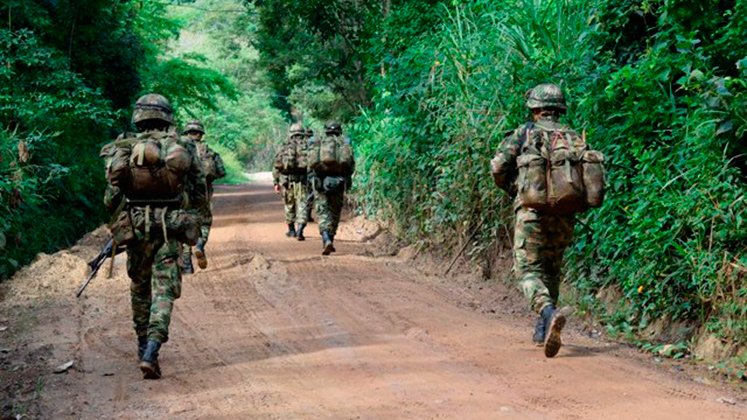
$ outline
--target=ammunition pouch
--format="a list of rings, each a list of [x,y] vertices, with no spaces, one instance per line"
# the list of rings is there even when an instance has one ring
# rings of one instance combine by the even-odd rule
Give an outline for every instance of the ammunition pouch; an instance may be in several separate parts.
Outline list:
[[[120,245],[130,243],[136,240],[149,240],[161,234],[165,241],[174,240],[191,245],[195,245],[200,237],[201,218],[196,210],[170,209],[166,207],[156,207],[146,206],[144,207],[131,207],[120,213],[115,222],[110,225],[110,230],[115,243]]]
[[[326,176],[322,182],[322,188],[325,193],[331,193],[335,194],[338,193],[342,193],[345,191],[346,187],[345,177],[339,176]]]

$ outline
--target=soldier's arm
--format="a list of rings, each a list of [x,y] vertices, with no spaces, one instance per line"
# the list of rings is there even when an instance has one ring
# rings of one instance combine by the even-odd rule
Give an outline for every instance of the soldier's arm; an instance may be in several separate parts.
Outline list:
[[[110,214],[113,214],[120,205],[120,204],[124,199],[124,195],[121,191],[120,188],[107,184],[104,194],[104,203]]]
[[[223,161],[220,155],[219,154],[214,152],[214,159],[216,171],[216,179],[218,178],[222,178],[226,176],[225,166]]]
[[[190,168],[187,174],[187,178],[186,189],[189,196],[190,203],[190,207],[193,208],[199,209],[207,205],[209,199],[207,193],[208,190],[206,178],[203,168],[202,163],[194,146],[192,143],[188,143],[188,149],[191,153],[192,161]]]
[[[518,171],[516,164],[516,159],[520,153],[525,129],[526,128],[522,127],[517,129],[503,140],[498,147],[495,156],[491,161],[491,171],[495,184],[509,194],[513,194],[514,184]]]
[[[122,200],[124,200],[124,195],[119,187],[116,187],[107,182],[103,200],[104,204],[110,213],[112,213],[119,207]],[[116,150],[115,142],[104,145],[100,152],[100,157],[104,159],[105,163],[105,176],[108,182],[109,174],[109,166]],[[117,139],[118,142],[123,138],[124,134],[120,134]]]

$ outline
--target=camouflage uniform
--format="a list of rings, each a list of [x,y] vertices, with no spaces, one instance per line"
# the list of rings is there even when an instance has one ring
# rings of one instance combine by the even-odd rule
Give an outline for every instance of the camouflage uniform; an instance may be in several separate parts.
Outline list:
[[[518,281],[518,285],[528,300],[532,309],[540,314],[533,339],[536,344],[545,344],[545,353],[549,358],[555,355],[560,346],[559,332],[566,319],[556,308],[562,274],[563,254],[571,242],[574,228],[574,217],[543,214],[534,209],[523,207],[517,196],[514,205],[516,217],[514,231],[514,257],[513,274]],[[521,155],[529,125],[525,123],[502,141],[491,164],[493,176],[497,186],[514,196],[520,186],[516,185],[518,169],[516,164],[517,158]],[[565,100],[557,85],[540,85],[530,91],[527,106],[533,110],[537,110],[531,130],[544,130],[569,129],[558,122],[558,115],[566,110]],[[557,332],[557,337],[550,338],[550,322],[556,322],[560,327],[552,331]],[[546,343],[556,339],[557,342]]]
[[[138,350],[142,371],[147,379],[156,379],[160,377],[157,355],[161,344],[168,341],[173,302],[181,295],[181,274],[177,264],[181,246],[176,238],[164,236],[159,230],[136,234],[134,239],[127,243],[127,271],[131,281],[130,289],[134,328],[138,338]],[[205,205],[207,186],[194,146],[179,139],[176,133],[168,131],[173,123],[171,107],[166,99],[159,95],[151,94],[139,98],[132,119],[141,132],[170,136],[188,151],[190,163],[183,180],[183,193],[192,207],[184,210],[197,219],[197,209]],[[176,211],[154,200],[152,206],[144,203],[126,204],[127,198],[121,188],[108,183],[104,198],[105,205],[117,216],[122,212],[150,214],[152,218],[158,209],[163,208],[165,213]],[[114,147],[111,143],[103,148],[102,155],[109,163],[113,158]]]
[[[201,234],[195,252],[198,261],[198,265],[203,269],[207,268],[207,260],[205,252],[205,247],[207,243],[213,220],[212,209],[212,199],[214,191],[213,182],[217,179],[224,177],[226,175],[224,163],[220,155],[212,150],[203,139],[205,133],[203,125],[200,121],[195,120],[186,124],[183,133],[189,141],[193,142],[200,160],[201,160],[207,183],[207,193],[208,201],[206,205],[200,208],[201,218]],[[190,246],[185,245],[183,249],[182,260],[183,269],[185,273],[192,273],[193,271],[191,260],[192,251]]]
[[[285,222],[288,226],[288,232],[285,234],[290,237],[295,237],[299,240],[304,240],[303,230],[304,230],[308,220],[308,213],[307,204],[309,193],[307,178],[307,169],[305,165],[306,143],[305,136],[306,132],[303,128],[300,123],[295,123],[290,127],[289,136],[284,145],[278,152],[275,158],[275,162],[279,161],[279,157],[284,151],[286,147],[300,147],[304,156],[303,168],[296,169],[294,173],[286,174],[281,173],[278,168],[273,168],[273,185],[277,188],[281,188],[284,205]],[[295,230],[297,225],[298,231]]]
[[[332,176],[313,172],[310,176],[314,190],[315,210],[317,214],[318,220],[319,231],[323,241],[323,255],[328,255],[332,252],[336,251],[333,244],[340,220],[344,201],[344,193],[352,185],[352,174],[354,171],[354,160],[348,173]],[[343,137],[342,128],[339,123],[333,122],[325,126],[325,136],[330,136]]]
[[[285,223],[289,225],[296,223],[302,225],[307,223],[308,214],[307,203],[309,191],[307,185],[307,179],[306,175],[286,175],[280,174],[277,170],[273,170],[273,184],[281,186],[284,206]]]
[[[314,195],[308,195],[304,203],[306,206],[306,215],[307,223],[315,222],[312,216],[312,211],[314,207]],[[305,132],[305,139],[308,145],[312,140],[310,140],[314,137],[314,133],[312,129],[307,128]],[[307,188],[310,190],[309,186],[307,181]]]

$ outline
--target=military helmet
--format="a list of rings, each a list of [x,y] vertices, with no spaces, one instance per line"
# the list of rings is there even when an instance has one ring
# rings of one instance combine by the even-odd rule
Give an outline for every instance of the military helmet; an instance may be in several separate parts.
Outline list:
[[[148,120],[160,120],[172,125],[174,124],[173,114],[173,110],[168,100],[163,96],[159,94],[147,94],[142,96],[136,101],[132,117],[132,123],[136,124]]]
[[[340,133],[342,132],[342,128],[340,123],[333,121],[328,123],[324,126],[325,132],[330,133]]]
[[[565,98],[561,89],[556,84],[539,84],[528,92],[526,106],[531,109],[542,108],[556,108],[564,112],[567,110]]]
[[[295,123],[291,125],[289,129],[289,133],[291,136],[296,135],[304,135],[305,131],[301,123]]]
[[[198,132],[204,135],[205,134],[204,127],[201,121],[197,120],[193,120],[193,121],[188,122],[185,126],[183,133],[194,132]]]

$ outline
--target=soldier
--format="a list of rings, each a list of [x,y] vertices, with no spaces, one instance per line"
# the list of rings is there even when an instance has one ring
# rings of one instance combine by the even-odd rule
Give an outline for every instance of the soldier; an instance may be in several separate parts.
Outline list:
[[[552,84],[540,84],[528,92],[526,106],[532,111],[532,122],[522,125],[502,141],[491,164],[496,185],[511,195],[516,195],[514,206],[516,218],[514,232],[514,275],[518,278],[519,285],[534,310],[539,314],[533,334],[533,342],[539,346],[543,346],[546,357],[555,357],[561,346],[560,335],[566,321],[565,316],[556,307],[559,295],[563,254],[571,241],[574,227],[574,218],[572,214],[550,214],[524,205],[517,192],[528,188],[522,184],[524,178],[518,176],[517,158],[529,153],[532,147],[543,149],[542,140],[533,144],[534,139],[548,138],[543,133],[576,133],[559,122],[559,117],[567,111],[565,98],[560,88]]]
[[[187,139],[194,143],[199,157],[202,163],[207,183],[207,194],[209,202],[206,206],[201,209],[202,216],[201,233],[200,237],[195,247],[194,255],[197,259],[198,265],[201,269],[207,268],[208,261],[206,257],[205,248],[213,221],[212,214],[212,199],[214,191],[213,184],[215,180],[223,177],[226,175],[223,161],[219,154],[215,152],[202,140],[205,133],[203,125],[201,121],[195,120],[186,124],[183,133]],[[182,262],[184,273],[193,273],[193,269],[191,261],[191,247],[185,245]]]
[[[125,244],[128,258],[127,271],[131,281],[130,289],[134,328],[137,336],[139,365],[145,379],[157,379],[161,377],[158,355],[161,345],[168,340],[169,327],[174,300],[181,296],[181,274],[177,264],[182,242],[195,244],[199,236],[199,209],[207,204],[207,184],[194,145],[181,139],[173,130],[173,111],[167,99],[157,94],[149,94],[137,99],[131,122],[138,128],[139,134],[123,134],[116,141],[105,146],[101,154],[107,162],[107,185],[104,202],[113,214],[111,229],[114,242],[119,245]]]
[[[295,237],[298,241],[305,241],[304,231],[308,215],[307,211],[308,189],[307,185],[306,132],[300,123],[295,123],[290,127],[288,138],[276,155],[273,171],[273,184],[275,193],[282,194],[284,202],[285,220],[288,227],[286,236],[291,238]],[[298,230],[295,229],[298,224]]]
[[[314,138],[310,145],[309,156],[309,166],[313,172],[310,176],[314,190],[315,208],[319,221],[319,229],[323,243],[322,255],[328,255],[336,250],[334,246],[334,241],[341,215],[343,206],[344,192],[351,186],[355,163],[350,139],[344,136],[341,125],[336,122],[329,122],[325,127],[325,134],[318,139]],[[335,144],[331,148],[328,144]]]
[[[309,198],[306,202],[307,216],[307,223],[311,223],[315,221],[312,216],[312,212],[314,205],[313,194],[309,194]],[[305,132],[305,139],[308,145],[311,143],[314,136],[314,132],[311,128],[307,128]],[[310,192],[311,188],[310,185],[306,185]]]

